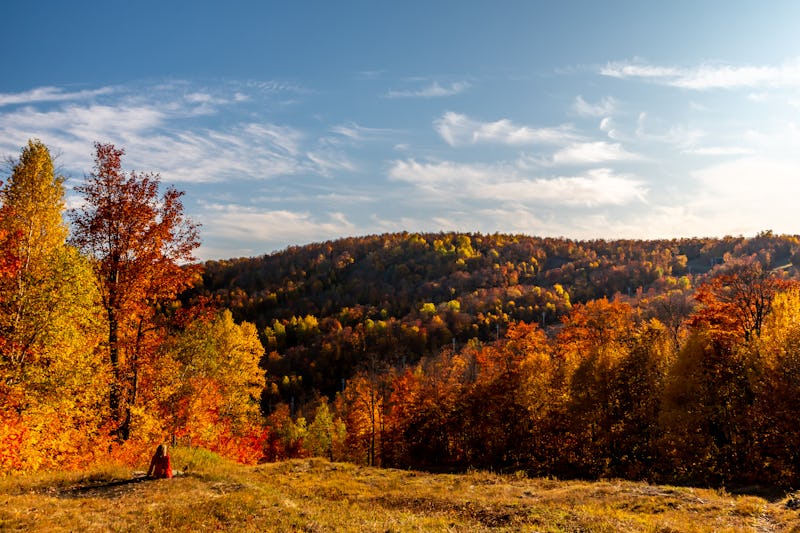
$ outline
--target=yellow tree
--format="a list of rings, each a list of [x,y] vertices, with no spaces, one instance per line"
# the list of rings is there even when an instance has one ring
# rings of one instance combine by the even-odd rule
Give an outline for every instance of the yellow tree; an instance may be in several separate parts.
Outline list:
[[[552,370],[550,352],[545,333],[534,324],[517,323],[509,326],[505,338],[494,345],[481,348],[476,354],[476,367],[473,382],[465,384],[463,399],[457,402],[459,413],[463,421],[462,431],[469,462],[491,467],[520,467],[529,462],[532,455],[539,455],[543,450],[537,445],[546,439],[542,423],[549,411],[549,399],[552,395],[551,386]],[[531,462],[540,463],[538,457]]]
[[[347,436],[353,459],[359,462],[363,461],[370,466],[381,465],[384,457],[383,450],[387,405],[390,393],[389,388],[391,377],[386,371],[382,372],[375,358],[371,358],[368,367],[351,378],[348,382],[341,399],[345,405],[344,412],[345,422],[348,432]]]
[[[54,175],[52,161],[48,149],[40,141],[30,141],[13,168],[11,176],[0,192],[3,207],[14,214],[0,219],[0,233],[15,235],[13,255],[19,259],[19,268],[11,283],[5,283],[0,290],[0,328],[6,341],[0,350],[3,381],[12,397],[2,403],[6,409],[14,409],[17,414],[15,421],[6,420],[6,425],[23,428],[24,439],[18,439],[25,468],[32,469],[48,465],[64,466],[94,448],[103,413],[101,398],[107,393],[107,374],[96,350],[103,324],[98,318],[98,296],[88,262],[65,243],[67,231],[63,221],[64,195],[63,178]]]
[[[758,354],[752,378],[755,399],[747,417],[759,447],[748,457],[754,477],[787,486],[796,486],[800,475],[800,434],[797,430],[797,407],[800,402],[800,288],[796,283],[774,296],[770,312],[764,322],[761,336],[752,351]]]
[[[470,346],[465,353],[455,353],[450,349],[442,350],[439,355],[421,360],[416,366],[393,376],[389,385],[390,395],[379,396],[382,409],[379,413],[385,413],[385,417],[380,419],[382,456],[394,465],[401,466],[429,467],[455,463],[463,459],[465,437],[462,430],[465,410],[461,404],[465,383],[473,380],[475,372],[474,349]],[[348,418],[348,435],[359,432],[357,428],[365,426],[356,418]],[[346,395],[349,395],[352,384],[348,384]],[[370,394],[363,394],[362,398],[370,398]],[[369,402],[362,402],[365,408]]]
[[[157,364],[142,368],[142,402],[132,408],[140,432],[150,427],[150,438],[163,438],[169,430],[173,437],[183,437],[195,444],[200,444],[239,459],[251,459],[240,455],[246,452],[252,455],[253,450],[240,449],[235,444],[261,433],[263,422],[260,409],[260,396],[265,386],[265,374],[259,365],[264,350],[254,325],[247,322],[235,323],[230,310],[223,310],[210,320],[198,319],[173,336],[160,350]],[[169,428],[154,426],[155,420],[147,413],[161,413],[168,421]]]
[[[697,289],[696,298],[700,306],[690,318],[690,334],[670,371],[665,390],[661,420],[663,431],[662,448],[671,461],[673,470],[692,479],[704,479],[711,482],[730,481],[753,481],[750,461],[754,458],[763,436],[755,434],[756,421],[753,417],[756,387],[765,368],[763,359],[775,359],[768,352],[779,348],[769,347],[762,355],[761,350],[767,346],[761,339],[764,325],[770,318],[774,298],[788,286],[786,282],[753,259],[727,265],[725,270]]]
[[[4,294],[5,311],[2,325],[5,335],[11,342],[5,353],[10,362],[19,368],[23,368],[37,340],[42,322],[36,320],[52,303],[49,299],[50,295],[40,289],[41,283],[49,277],[53,255],[63,248],[67,234],[67,229],[63,221],[64,199],[63,177],[55,176],[52,160],[48,148],[39,141],[31,140],[23,150],[18,162],[14,165],[11,176],[0,192],[0,200],[13,213],[2,221],[5,231],[19,236],[14,254],[20,261],[14,286]]]
[[[746,417],[752,397],[751,377],[753,362],[745,346],[741,344],[721,344],[715,340],[715,334],[703,329],[694,329],[678,354],[666,378],[659,424],[662,431],[660,446],[663,456],[667,459],[669,471],[681,481],[695,480],[716,483],[734,480],[746,464],[750,424]]]
[[[519,349],[520,343],[524,350],[524,357],[519,363],[520,386],[518,402],[526,409],[530,426],[526,453],[530,468],[541,471],[550,467],[552,459],[557,455],[554,450],[561,446],[553,429],[563,412],[565,392],[564,382],[560,375],[559,362],[554,356],[551,344],[541,329],[529,325],[523,328],[521,324],[514,330],[510,330],[506,336],[510,347]],[[522,344],[515,338],[521,333]]]

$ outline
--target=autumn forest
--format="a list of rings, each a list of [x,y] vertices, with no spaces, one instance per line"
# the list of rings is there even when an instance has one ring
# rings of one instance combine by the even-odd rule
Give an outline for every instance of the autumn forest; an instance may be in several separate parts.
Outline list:
[[[203,230],[184,214],[181,190],[162,186],[159,175],[123,170],[123,148],[95,143],[94,168],[74,189],[81,201],[66,208],[66,180],[57,173],[47,146],[33,139],[7,167],[0,197],[0,472],[82,468],[106,461],[141,462],[160,441],[199,446],[245,463],[314,456],[369,465],[447,471],[486,469],[578,478],[616,477],[674,483],[769,483],[793,488],[800,477],[800,439],[796,419],[800,387],[800,237],[763,232],[753,237],[581,241],[505,234],[401,233],[355,237],[297,247],[258,257],[199,262],[194,258]]]

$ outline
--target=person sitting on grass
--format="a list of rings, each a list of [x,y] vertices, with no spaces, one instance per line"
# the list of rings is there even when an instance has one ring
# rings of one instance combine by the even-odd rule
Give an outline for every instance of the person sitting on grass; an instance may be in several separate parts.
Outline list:
[[[150,464],[147,474],[147,477],[156,478],[173,478],[173,473],[170,458],[167,452],[167,448],[166,444],[160,444],[157,448],[155,453],[152,458]]]

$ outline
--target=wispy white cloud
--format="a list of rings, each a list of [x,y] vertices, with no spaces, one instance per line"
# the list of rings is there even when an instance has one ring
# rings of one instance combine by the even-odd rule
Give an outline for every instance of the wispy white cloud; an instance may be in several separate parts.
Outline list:
[[[317,215],[304,211],[278,210],[261,209],[256,207],[234,203],[224,204],[204,204],[203,214],[197,220],[203,224],[204,237],[216,244],[202,247],[199,253],[200,257],[232,257],[244,254],[259,254],[283,247],[287,243],[306,243],[336,238],[353,234],[358,229],[342,212],[333,212]],[[266,248],[254,248],[261,245]]]
[[[576,97],[576,98],[573,108],[579,115],[591,117],[607,117],[616,111],[617,104],[615,99],[611,97],[602,98],[598,103],[589,103],[580,95]]]
[[[217,95],[213,95],[207,92],[197,91],[184,95],[184,101],[190,105],[189,113],[194,116],[211,115],[215,114],[220,106],[224,106],[236,102],[235,94],[228,98],[224,98]]]
[[[607,134],[609,138],[616,140],[620,139],[620,135],[616,128],[615,121],[610,117],[605,117],[600,121],[599,125],[599,129]]]
[[[158,108],[123,105],[116,106],[94,104],[82,105],[70,104],[51,110],[42,110],[29,106],[14,110],[0,115],[0,150],[8,154],[15,154],[28,138],[39,138],[62,153],[61,164],[72,169],[82,169],[88,158],[86,156],[95,141],[113,140],[119,142],[148,137],[145,133],[163,124],[165,116]]]
[[[553,164],[558,165],[582,165],[604,163],[619,161],[629,161],[643,158],[637,154],[632,153],[624,149],[620,143],[610,143],[602,141],[593,142],[574,143],[556,152],[553,156]]]
[[[59,102],[90,99],[97,96],[110,94],[115,90],[111,87],[103,87],[98,89],[69,92],[57,87],[48,86],[36,88],[28,91],[17,93],[0,93],[0,106],[41,103],[46,102]]]
[[[574,131],[572,126],[566,125],[554,128],[534,128],[518,125],[507,119],[503,119],[492,122],[482,122],[474,120],[463,114],[452,112],[447,112],[434,122],[435,129],[446,143],[454,147],[473,144],[493,144],[520,145],[553,144],[563,144],[578,139],[578,135]]]
[[[385,138],[397,132],[388,128],[376,128],[363,126],[354,122],[350,122],[345,124],[340,124],[332,127],[330,131],[335,134],[357,142],[380,139]]]
[[[706,105],[696,101],[689,101],[688,105],[691,110],[701,112],[706,112],[710,111],[710,108]]]
[[[288,154],[293,155],[297,155],[300,150],[299,146],[304,139],[304,134],[295,128],[265,123],[251,123],[243,126],[244,133],[251,136],[256,139],[261,139],[269,144],[273,144]]]
[[[210,94],[203,92],[193,92],[186,95],[185,98],[188,102],[194,103],[215,104],[222,104],[227,103],[227,100],[213,96]]]
[[[138,137],[122,144],[129,152],[131,165],[138,163],[145,168],[158,169],[169,181],[206,183],[236,180],[261,180],[283,175],[291,175],[314,170],[315,162],[309,160],[300,151],[298,145],[301,134],[292,128],[261,124],[240,124],[221,131],[201,130],[194,132],[184,132],[174,135],[169,131],[150,137]]]
[[[360,71],[355,73],[355,78],[359,80],[378,80],[386,74],[386,70],[375,69],[377,70],[366,70]]]
[[[384,95],[388,98],[436,98],[453,96],[464,92],[472,86],[466,81],[452,82],[449,86],[444,86],[436,82],[424,87],[414,89],[400,90],[390,90]]]
[[[277,80],[251,80],[243,84],[244,88],[251,89],[256,89],[263,92],[270,93],[283,93],[285,92],[299,94],[308,94],[311,90],[303,86],[293,82]]]
[[[709,137],[710,132],[704,129],[694,126],[683,124],[665,124],[662,122],[657,123],[653,126],[647,113],[643,112],[638,115],[635,134],[637,140],[642,143],[646,143],[650,145],[659,144],[664,144],[683,152],[695,149],[699,146],[702,140]]]
[[[576,206],[622,205],[636,200],[644,201],[647,191],[642,181],[630,175],[618,174],[607,168],[593,169],[579,175],[547,178],[527,176],[514,165],[506,164],[481,165],[450,162],[419,163],[415,160],[394,161],[389,173],[390,179],[411,184],[420,189],[450,199],[477,200],[483,202],[525,203],[549,206],[559,205]]]
[[[704,64],[692,67],[679,67],[654,65],[638,60],[631,61],[609,62],[599,70],[601,75],[622,79],[636,79],[681,88],[695,90],[753,88],[800,88],[800,59],[775,66],[741,66],[722,64]]]
[[[126,149],[126,164],[129,168],[159,171],[165,179],[174,182],[217,182],[248,179],[255,180],[277,176],[302,174],[328,176],[335,170],[354,170],[354,166],[341,151],[317,145],[317,141],[293,127],[265,122],[255,122],[252,113],[243,109],[233,114],[244,101],[251,110],[250,98],[258,95],[254,93],[245,93],[250,85],[217,88],[213,91],[195,89],[188,82],[171,82],[149,87],[116,87],[113,92],[103,90],[89,91],[94,97],[89,101],[80,102],[75,98],[65,98],[55,106],[30,104],[0,111],[0,153],[14,155],[29,138],[39,138],[62,154],[59,164],[79,175],[89,170],[93,141],[111,142]],[[210,126],[205,121],[220,113],[219,106],[226,106],[226,124]],[[66,95],[64,91],[48,88],[29,92],[41,101],[48,95]],[[265,89],[259,86],[255,88],[256,93]]]
[[[315,167],[316,173],[326,177],[332,176],[335,171],[340,171],[355,172],[358,166],[344,154],[334,151],[326,149],[327,150],[309,151],[305,155],[308,159]]]
[[[603,67],[599,71],[601,75],[618,78],[642,78],[650,80],[662,80],[666,83],[672,80],[681,78],[686,72],[678,68],[650,65],[637,60],[625,61],[609,62]]]
[[[174,130],[170,128],[169,118],[164,112],[152,107],[71,106],[57,111],[42,112],[26,109],[21,112],[5,116],[0,131],[6,138],[25,139],[35,137],[41,138],[62,152],[64,166],[77,170],[86,169],[93,141],[111,142],[126,149],[126,165],[132,168],[159,171],[172,182],[217,182],[233,179],[260,179],[306,171],[323,170],[317,163],[302,156],[297,146],[300,133],[290,128],[260,124],[240,124],[221,130]]]
[[[432,188],[469,186],[476,183],[487,183],[509,178],[516,172],[511,166],[464,164],[449,161],[428,163],[422,163],[412,160],[400,160],[393,162],[389,172],[390,179],[414,184],[423,188]]]

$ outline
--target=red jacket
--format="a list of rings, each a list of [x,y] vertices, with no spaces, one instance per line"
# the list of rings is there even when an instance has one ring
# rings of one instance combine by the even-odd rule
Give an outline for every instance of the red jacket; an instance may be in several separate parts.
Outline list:
[[[169,478],[173,477],[173,474],[169,455],[158,457],[153,457],[147,474],[155,478]]]

